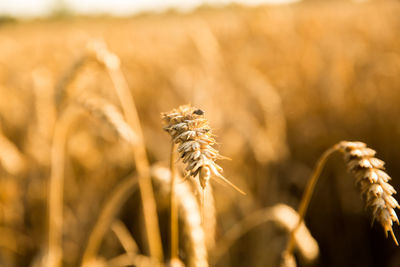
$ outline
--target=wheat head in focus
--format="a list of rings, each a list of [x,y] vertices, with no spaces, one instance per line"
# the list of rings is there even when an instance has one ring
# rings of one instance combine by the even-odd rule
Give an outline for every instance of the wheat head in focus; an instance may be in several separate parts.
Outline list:
[[[169,112],[161,114],[162,118],[166,125],[163,129],[171,135],[173,143],[178,144],[178,151],[182,160],[186,165],[186,171],[188,172],[188,176],[196,177],[198,176],[201,187],[205,189],[209,181],[212,176],[219,178],[234,188],[241,193],[245,194],[244,192],[222,176],[221,172],[223,171],[222,167],[215,163],[216,160],[221,159],[225,159],[213,146],[216,142],[208,121],[204,116],[204,111],[189,105],[183,105]]]

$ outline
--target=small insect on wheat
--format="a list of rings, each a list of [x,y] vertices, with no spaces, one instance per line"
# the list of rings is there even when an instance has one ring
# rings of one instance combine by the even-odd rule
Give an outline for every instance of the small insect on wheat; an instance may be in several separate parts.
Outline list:
[[[217,177],[241,193],[245,194],[243,191],[233,184],[223,176],[220,174],[224,169],[214,162],[219,159],[226,159],[226,157],[221,156],[218,151],[212,147],[216,142],[208,121],[204,116],[204,111],[193,107],[189,105],[185,105],[168,112],[161,114],[162,119],[166,125],[164,128],[171,136],[174,143],[179,145],[177,149],[182,160],[186,165],[186,171],[188,172],[188,176],[196,177],[198,176],[201,187],[205,189],[211,177]]]

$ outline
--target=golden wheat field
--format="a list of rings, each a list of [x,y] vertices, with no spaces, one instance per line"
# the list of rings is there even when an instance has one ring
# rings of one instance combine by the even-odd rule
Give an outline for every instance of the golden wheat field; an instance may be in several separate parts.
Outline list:
[[[203,8],[184,14],[173,11],[156,14],[142,14],[128,18],[96,17],[58,17],[43,19],[0,22],[0,266],[36,267],[175,266],[203,267],[212,266],[325,266],[400,267],[400,251],[395,237],[400,238],[396,211],[398,207],[395,190],[400,190],[400,11],[399,1],[376,1],[365,3],[307,1],[287,6]]]

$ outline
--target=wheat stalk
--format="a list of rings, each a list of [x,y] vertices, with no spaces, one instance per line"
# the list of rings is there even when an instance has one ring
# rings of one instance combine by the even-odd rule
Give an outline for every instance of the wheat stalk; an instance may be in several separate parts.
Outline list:
[[[294,237],[299,226],[303,220],[313,193],[316,184],[320,176],[322,170],[329,156],[338,151],[342,153],[347,164],[349,171],[355,175],[357,185],[359,186],[362,198],[364,199],[366,208],[372,211],[372,222],[378,221],[384,229],[386,236],[389,231],[396,245],[399,245],[392,229],[393,222],[400,224],[394,209],[400,207],[398,202],[391,196],[397,192],[388,182],[391,178],[384,170],[384,162],[374,157],[376,153],[373,149],[367,147],[365,143],[359,142],[341,141],[324,152],[318,161],[306,188],[300,203],[299,212],[299,218],[297,226],[291,232],[287,246],[283,254],[283,256],[292,254],[294,243]]]
[[[158,223],[158,216],[150,176],[149,163],[147,157],[143,134],[134,100],[124,75],[120,67],[120,60],[117,55],[109,51],[105,43],[99,41],[95,41],[88,44],[88,52],[101,64],[105,67],[114,86],[115,91],[120,103],[127,122],[136,134],[138,141],[132,147],[135,161],[139,178],[139,184],[142,201],[145,225],[149,245],[150,255],[161,262],[163,261],[163,252],[160,234],[160,229]]]
[[[51,172],[49,182],[49,187],[48,208],[49,212],[48,217],[49,222],[48,231],[48,250],[45,257],[45,262],[44,266],[53,267],[61,266],[62,254],[63,203],[64,175],[65,149],[67,140],[68,132],[72,125],[76,120],[81,111],[74,106],[71,106],[66,109],[56,123],[53,138],[51,152]]]

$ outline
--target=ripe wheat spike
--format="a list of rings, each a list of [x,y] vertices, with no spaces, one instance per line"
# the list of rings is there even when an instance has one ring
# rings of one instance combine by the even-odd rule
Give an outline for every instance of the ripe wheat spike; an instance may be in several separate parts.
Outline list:
[[[361,142],[355,142],[342,141],[338,145],[340,151],[344,154],[344,158],[347,164],[349,171],[355,175],[356,181],[367,209],[371,211],[373,222],[376,220],[381,224],[386,234],[386,237],[389,231],[394,241],[398,246],[398,242],[392,230],[393,222],[400,223],[394,209],[400,207],[397,201],[392,195],[396,193],[396,191],[388,182],[391,178],[384,170],[384,163],[381,159],[375,158],[376,151],[370,148],[368,148],[366,144]]]
[[[189,105],[183,105],[169,112],[161,114],[162,118],[166,125],[164,128],[171,136],[174,143],[178,144],[178,151],[183,161],[186,165],[186,171],[188,171],[188,175],[194,177],[198,176],[201,187],[205,189],[209,181],[212,176],[217,177],[244,195],[244,192],[224,177],[221,173],[223,171],[222,167],[215,163],[216,160],[221,159],[226,159],[226,157],[221,156],[218,151],[213,146],[216,142],[212,133],[212,129],[209,125],[209,121],[205,118],[204,113],[201,109],[196,108]]]

